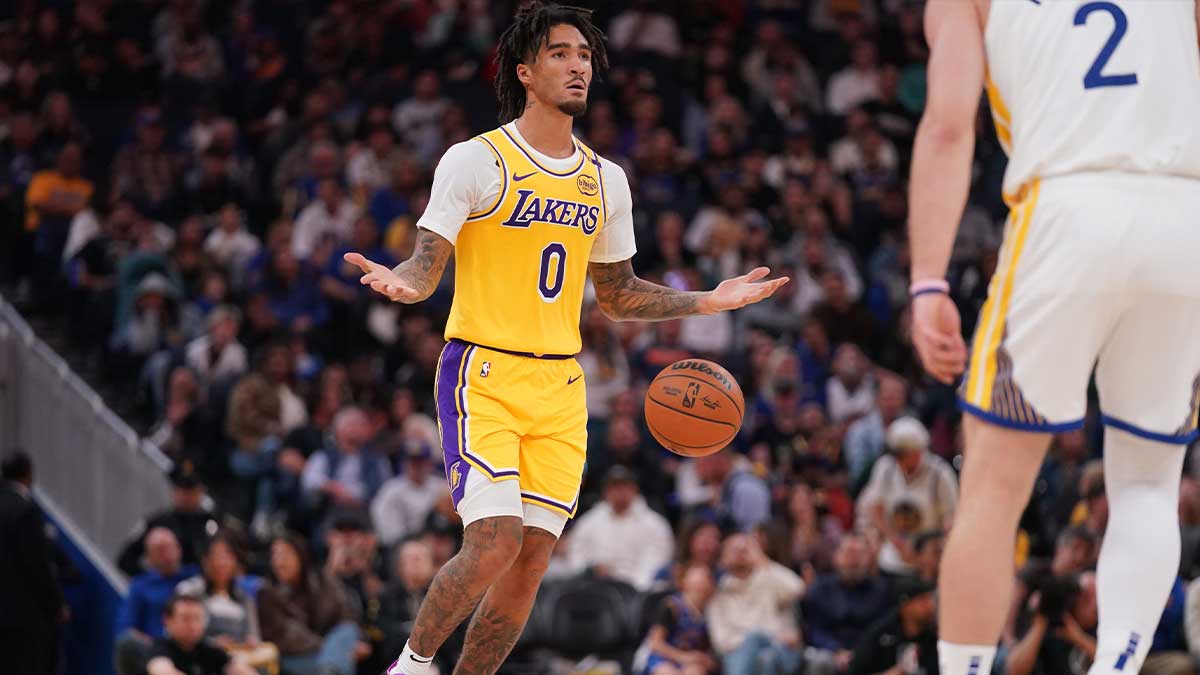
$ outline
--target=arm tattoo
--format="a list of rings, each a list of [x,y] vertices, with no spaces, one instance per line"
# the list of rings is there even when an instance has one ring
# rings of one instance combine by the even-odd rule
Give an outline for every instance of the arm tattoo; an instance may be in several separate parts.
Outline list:
[[[433,293],[441,279],[447,262],[454,246],[441,236],[427,230],[421,229],[418,234],[413,254],[406,260],[391,270],[407,284],[421,294],[419,300],[425,300]]]
[[[598,302],[603,312],[612,320],[643,320],[652,321],[672,319],[700,313],[699,300],[708,293],[681,291],[648,282],[635,276],[630,260],[615,263],[591,263],[589,267]]]

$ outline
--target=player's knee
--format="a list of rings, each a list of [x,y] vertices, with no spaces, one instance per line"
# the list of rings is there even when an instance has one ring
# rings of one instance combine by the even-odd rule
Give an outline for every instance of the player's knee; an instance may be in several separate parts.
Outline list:
[[[548,568],[549,564],[557,539],[555,535],[545,530],[534,527],[525,527],[521,550],[513,564],[514,568],[519,568],[530,577],[535,577],[540,580]]]
[[[467,527],[464,534],[464,542],[461,554],[474,561],[477,568],[483,575],[492,574],[497,576],[509,568],[517,558],[522,549],[523,539],[523,526],[520,518],[511,516],[499,516],[476,521]]]

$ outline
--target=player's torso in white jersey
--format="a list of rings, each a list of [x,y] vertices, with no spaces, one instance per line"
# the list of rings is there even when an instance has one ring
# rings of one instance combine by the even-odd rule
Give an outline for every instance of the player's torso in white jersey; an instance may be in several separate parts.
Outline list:
[[[1010,202],[1031,180],[1078,173],[1116,171],[1200,178],[1200,57],[1195,14],[1196,0],[990,0],[980,0],[986,15],[985,40],[988,72],[987,91],[999,137],[1010,158],[1003,187]]]

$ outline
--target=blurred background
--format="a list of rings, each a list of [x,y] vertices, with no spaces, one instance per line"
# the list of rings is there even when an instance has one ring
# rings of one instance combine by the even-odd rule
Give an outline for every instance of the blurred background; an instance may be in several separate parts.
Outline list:
[[[226,672],[224,662],[195,658],[197,639],[265,673],[379,674],[399,653],[429,579],[456,550],[461,532],[444,479],[432,389],[454,274],[421,306],[393,305],[363,289],[340,255],[350,249],[391,265],[409,256],[437,161],[447,147],[495,126],[493,45],[521,2],[467,0],[11,0],[0,4],[0,456],[0,645],[29,657],[28,673],[144,673],[150,656],[166,654],[180,672]],[[768,301],[733,313],[658,323],[612,323],[588,300],[581,319],[590,420],[588,463],[578,517],[566,531],[529,626],[503,673],[936,673],[933,595],[943,534],[953,518],[962,439],[953,390],[922,376],[908,333],[907,166],[926,91],[922,4],[911,0],[581,0],[608,35],[612,71],[596,83],[575,134],[624,168],[632,186],[639,275],[681,289],[702,289],[761,264],[794,280]],[[1087,634],[1095,628],[1093,567],[1107,516],[1095,406],[1084,429],[1057,437],[1023,522],[1018,560],[1022,573],[996,672],[1084,672]],[[646,383],[663,367],[684,356],[714,359],[735,374],[747,397],[746,423],[732,447],[706,460],[682,460],[655,444],[641,418]],[[1005,163],[983,102],[969,198],[949,276],[969,336],[995,265],[1006,212],[999,193]],[[1147,668],[1162,673],[1191,673],[1200,647],[1200,595],[1187,582],[1198,573],[1200,493],[1189,467],[1182,495],[1184,562]],[[1064,627],[1041,636],[1026,630],[1038,613]],[[450,673],[461,635],[438,654],[441,672]],[[197,605],[206,624],[187,622]]]

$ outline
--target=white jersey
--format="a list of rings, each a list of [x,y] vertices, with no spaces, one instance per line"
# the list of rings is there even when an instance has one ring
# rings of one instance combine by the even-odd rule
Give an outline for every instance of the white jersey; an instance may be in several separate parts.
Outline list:
[[[1005,199],[1011,204],[1032,180],[1074,173],[1114,171],[1177,176],[1200,179],[1200,49],[1197,38],[1194,0],[992,0],[986,23],[985,41],[988,69],[987,92],[999,138],[1010,159],[1004,182]]]

